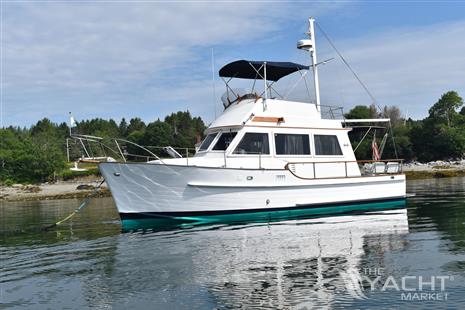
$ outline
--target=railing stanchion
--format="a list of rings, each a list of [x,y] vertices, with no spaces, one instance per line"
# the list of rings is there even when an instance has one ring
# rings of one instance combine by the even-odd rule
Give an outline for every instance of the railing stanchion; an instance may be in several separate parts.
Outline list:
[[[261,152],[259,152],[259,169],[262,169],[261,160]]]
[[[313,178],[316,179],[316,175],[315,162],[312,162],[313,166],[313,175],[314,173]]]
[[[126,159],[121,149],[117,140],[116,139],[114,140],[117,147],[119,151],[121,156],[122,156],[123,161],[126,162]]]
[[[226,168],[227,167],[226,156],[226,151],[223,152],[224,158],[224,167]]]
[[[189,153],[188,148],[184,149],[186,150],[186,165],[189,166],[189,162],[188,157],[189,159]]]
[[[347,166],[347,161],[343,162],[345,163],[345,173],[346,179],[348,177]]]

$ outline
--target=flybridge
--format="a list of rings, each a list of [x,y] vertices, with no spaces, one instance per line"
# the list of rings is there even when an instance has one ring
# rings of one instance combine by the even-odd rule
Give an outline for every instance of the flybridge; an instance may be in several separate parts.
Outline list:
[[[226,92],[222,99],[225,109],[235,102],[239,102],[244,99],[257,99],[262,98],[263,110],[267,110],[266,103],[266,99],[272,98],[272,90],[282,99],[286,99],[287,96],[301,80],[304,80],[306,85],[305,77],[307,72],[303,73],[300,71],[305,71],[312,68],[314,78],[315,94],[315,103],[318,113],[320,113],[320,103],[319,86],[315,43],[314,34],[314,19],[310,17],[309,22],[308,39],[300,40],[297,44],[297,48],[309,52],[311,57],[311,66],[308,66],[292,62],[257,61],[239,60],[230,63],[221,68],[218,75],[222,78],[226,85]],[[276,82],[282,78],[295,72],[300,72],[301,78],[283,95],[280,94],[271,86]],[[254,80],[252,91],[233,89],[228,84],[233,78],[248,79]],[[256,79],[264,81],[264,90],[259,94],[255,92],[255,83]],[[227,81],[223,78],[229,78]],[[307,92],[309,88],[306,86]]]
[[[259,61],[239,60],[230,63],[222,67],[219,72],[219,75],[223,80],[226,86],[226,92],[222,99],[225,108],[229,107],[232,103],[240,101],[244,99],[255,99],[257,100],[262,97],[265,99],[273,97],[272,94],[273,90],[277,96],[283,99],[285,98],[288,92],[284,96],[279,94],[273,87],[273,84],[282,78],[297,71],[308,70],[310,66],[307,66],[291,62],[277,62]],[[238,89],[234,89],[229,86],[229,82],[234,78],[254,80],[253,86],[253,90]],[[255,92],[255,80],[264,80],[264,90],[259,94]],[[306,73],[304,74],[301,73],[301,77],[304,78]],[[266,105],[263,101],[265,111]],[[227,80],[223,79],[225,78],[230,78]],[[271,84],[267,82],[271,80]]]

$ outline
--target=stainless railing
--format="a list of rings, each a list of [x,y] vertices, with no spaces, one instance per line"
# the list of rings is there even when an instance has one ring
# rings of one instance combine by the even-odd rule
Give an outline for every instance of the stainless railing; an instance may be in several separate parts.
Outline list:
[[[131,161],[143,161],[159,160],[162,164],[164,158],[167,158],[172,157],[166,147],[156,146],[144,146],[128,140],[119,138],[109,138],[105,139],[100,137],[74,134],[67,140],[67,153],[69,159],[69,147],[68,140],[72,139],[77,141],[83,152],[78,152],[85,155],[81,156],[82,161],[94,162],[98,162],[106,158],[110,155],[124,162]],[[189,157],[192,157],[195,153],[195,148],[175,147],[169,147],[181,156],[186,159],[186,165],[189,165]],[[140,150],[141,152],[132,153],[131,150]],[[168,155],[165,157],[161,154]]]
[[[321,114],[322,118],[329,119],[344,119],[344,116],[343,107],[335,106],[324,105],[320,105]]]
[[[380,175],[389,175],[402,173],[403,159],[387,159],[385,160],[369,160],[347,161],[335,161],[313,162],[290,162],[285,165],[285,169],[291,172],[296,177],[303,179],[313,179],[334,178],[338,177],[342,178],[355,177],[359,174],[350,174],[348,171],[348,164],[357,164],[361,177]],[[321,176],[317,176],[318,165],[326,165],[324,164],[339,165],[344,165],[344,173],[338,172],[336,176],[327,176],[328,174]],[[304,176],[298,172],[298,166],[310,166],[311,176]],[[301,170],[308,171],[309,168]]]

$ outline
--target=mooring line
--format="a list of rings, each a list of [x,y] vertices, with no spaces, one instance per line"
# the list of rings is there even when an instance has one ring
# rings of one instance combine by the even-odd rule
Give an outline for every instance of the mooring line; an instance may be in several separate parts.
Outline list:
[[[59,225],[65,222],[70,219],[76,214],[80,212],[90,201],[93,196],[97,193],[101,186],[105,181],[105,179],[103,179],[98,186],[94,189],[92,193],[85,198],[78,208],[76,208],[73,212],[63,219],[55,223],[48,226],[42,228],[41,230],[46,231]]]

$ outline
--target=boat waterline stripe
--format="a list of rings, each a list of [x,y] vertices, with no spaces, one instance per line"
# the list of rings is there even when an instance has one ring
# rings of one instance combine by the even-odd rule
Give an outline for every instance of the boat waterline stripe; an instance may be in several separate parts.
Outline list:
[[[185,211],[163,212],[150,212],[124,213],[119,213],[121,220],[132,219],[155,218],[169,218],[186,217],[224,215],[246,213],[271,212],[280,211],[288,211],[304,209],[314,209],[328,207],[333,207],[364,204],[376,203],[405,200],[406,196],[400,196],[396,197],[384,198],[341,202],[320,203],[312,204],[298,204],[292,207],[270,208],[242,209],[207,211]]]

